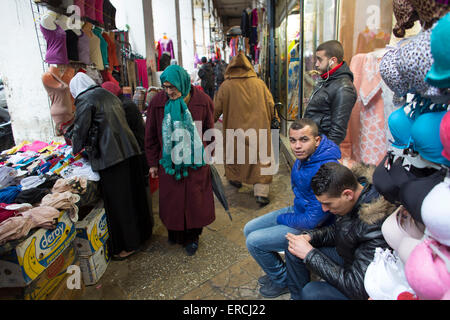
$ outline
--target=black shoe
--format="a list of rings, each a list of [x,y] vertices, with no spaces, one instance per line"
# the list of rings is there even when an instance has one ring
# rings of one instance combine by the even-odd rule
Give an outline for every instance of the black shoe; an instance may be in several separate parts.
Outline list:
[[[191,256],[195,254],[198,248],[198,242],[192,242],[187,245],[186,244],[185,250],[188,256]]]
[[[241,188],[242,187],[242,183],[238,181],[231,181],[230,179],[229,183],[233,186],[237,188]]]
[[[275,298],[283,294],[289,293],[289,291],[288,287],[281,287],[277,285],[271,281],[270,283],[261,287],[259,291],[262,296],[266,298]]]
[[[270,277],[267,274],[258,278],[258,283],[262,286],[264,286],[270,283],[271,281]]]
[[[260,196],[257,196],[256,198],[256,202],[260,204],[261,207],[268,205],[270,202],[269,198]]]

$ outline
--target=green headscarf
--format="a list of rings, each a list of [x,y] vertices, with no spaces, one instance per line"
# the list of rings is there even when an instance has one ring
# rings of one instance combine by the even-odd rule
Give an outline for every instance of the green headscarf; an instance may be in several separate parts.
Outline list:
[[[165,106],[162,127],[162,137],[163,143],[162,158],[160,162],[167,174],[172,175],[177,180],[188,176],[188,168],[196,169],[205,165],[203,156],[204,152],[203,144],[193,121],[192,116],[184,100],[191,90],[190,75],[181,67],[177,65],[172,65],[167,67],[160,77],[162,84],[169,82],[181,92],[182,96],[175,100],[169,99]],[[174,139],[177,141],[172,141],[172,136],[175,132]]]

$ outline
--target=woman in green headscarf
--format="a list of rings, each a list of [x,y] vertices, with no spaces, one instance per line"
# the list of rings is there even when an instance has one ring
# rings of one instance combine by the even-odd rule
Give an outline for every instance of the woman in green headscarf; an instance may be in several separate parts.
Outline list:
[[[151,101],[147,110],[146,131],[145,143],[147,160],[150,168],[150,175],[154,178],[159,177],[159,212],[161,220],[168,230],[169,243],[178,243],[184,245],[188,256],[196,253],[202,228],[212,223],[215,219],[214,203],[209,166],[203,162],[206,143],[202,141],[202,136],[205,131],[214,127],[213,116],[214,107],[211,98],[196,87],[191,86],[189,74],[181,67],[177,65],[172,65],[165,69],[161,77],[161,81],[164,91],[157,94]],[[200,128],[196,128],[194,121],[202,123]]]

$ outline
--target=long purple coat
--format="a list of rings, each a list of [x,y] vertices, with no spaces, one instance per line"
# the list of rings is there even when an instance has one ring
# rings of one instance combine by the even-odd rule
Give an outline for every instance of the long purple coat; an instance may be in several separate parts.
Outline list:
[[[176,181],[173,176],[166,174],[164,168],[159,164],[162,154],[162,123],[164,116],[164,107],[168,99],[165,92],[159,92],[151,101],[147,111],[146,129],[145,138],[145,145],[147,160],[150,167],[158,166],[159,182],[159,214],[162,221],[167,229],[181,231],[186,229],[199,228],[209,225],[215,220],[215,212],[213,195],[210,172],[210,167],[206,165],[196,170],[190,168],[188,176],[189,177]],[[211,128],[214,128],[214,122],[213,118],[214,108],[212,100],[202,91],[192,86],[191,92],[191,96],[188,106],[194,121],[202,121],[202,133]],[[204,142],[205,147],[208,145]]]

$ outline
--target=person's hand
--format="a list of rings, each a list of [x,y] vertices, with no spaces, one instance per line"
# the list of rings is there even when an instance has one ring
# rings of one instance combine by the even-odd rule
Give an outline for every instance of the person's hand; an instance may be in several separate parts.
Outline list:
[[[158,167],[150,167],[149,172],[151,178],[158,178]]]
[[[313,248],[309,242],[311,239],[309,235],[305,234],[300,235],[296,235],[289,233],[285,236],[289,242],[288,249],[290,253],[296,256],[301,259],[304,259],[306,256]]]

